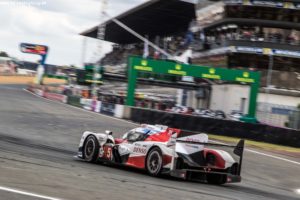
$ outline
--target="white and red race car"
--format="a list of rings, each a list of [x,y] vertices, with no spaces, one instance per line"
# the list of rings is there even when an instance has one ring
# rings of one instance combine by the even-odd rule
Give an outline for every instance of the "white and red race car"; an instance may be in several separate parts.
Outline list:
[[[137,128],[131,130],[124,134],[122,138],[114,138],[111,131],[107,131],[103,133],[84,132],[79,145],[78,157],[89,162],[95,162],[99,161],[128,166],[141,169],[145,169],[150,175],[155,176],[162,174],[168,174],[172,176],[188,180],[194,180],[205,181],[212,184],[220,184],[237,182],[241,182],[241,168],[244,146],[244,140],[241,140],[236,146],[232,146],[214,143],[208,143],[208,136],[205,134],[186,133],[181,130],[160,125],[150,125],[144,124]],[[230,151],[222,150],[225,148],[230,148]]]

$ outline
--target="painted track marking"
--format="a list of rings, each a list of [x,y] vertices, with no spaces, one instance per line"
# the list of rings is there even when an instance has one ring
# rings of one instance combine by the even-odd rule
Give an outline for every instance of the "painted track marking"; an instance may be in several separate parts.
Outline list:
[[[9,193],[14,193],[26,196],[34,197],[42,199],[51,200],[63,200],[61,199],[60,199],[48,196],[38,194],[24,191],[16,189],[5,187],[0,186],[0,190],[2,191],[11,192]]]
[[[103,114],[90,111],[80,108],[73,106],[60,102],[48,99],[37,95],[31,92],[24,88],[23,90],[35,96],[48,101],[58,103],[75,109],[90,113],[94,114],[99,116],[99,115],[104,117],[119,121],[125,122],[129,124],[135,125],[139,125],[138,123],[130,122],[126,120],[122,119],[119,119],[114,117],[108,116]],[[260,155],[273,158],[279,160],[289,162],[298,165],[300,165],[300,162],[298,162],[284,158],[277,156],[256,151],[248,149],[245,149],[245,151],[246,151]],[[221,144],[226,144],[221,142],[211,140],[212,141]]]
[[[257,154],[262,155],[268,157],[274,158],[280,160],[292,163],[298,165],[300,165],[300,162],[298,162],[284,158],[277,156],[275,156],[273,155],[260,152],[254,150],[246,149],[246,151]]]

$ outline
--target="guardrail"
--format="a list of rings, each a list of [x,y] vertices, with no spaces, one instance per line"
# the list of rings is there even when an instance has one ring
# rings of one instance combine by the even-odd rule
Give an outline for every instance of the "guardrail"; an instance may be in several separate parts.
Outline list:
[[[185,115],[154,110],[145,109],[132,107],[130,112],[130,116],[129,120],[140,123],[160,124],[191,131],[202,132],[218,135],[242,138],[258,141],[288,146],[296,147],[300,147],[300,131],[284,128],[275,127],[263,124],[253,124],[234,121],[201,117],[197,116]]]
[[[160,124],[193,132],[203,132],[218,135],[241,138],[270,143],[300,148],[300,131],[284,128],[275,127],[264,124],[254,124],[211,118],[173,113],[155,110],[146,109],[102,102],[71,95],[67,96],[60,94],[47,93],[42,86],[35,88],[32,86],[27,89],[40,96],[65,103],[91,111],[129,120],[139,123]]]

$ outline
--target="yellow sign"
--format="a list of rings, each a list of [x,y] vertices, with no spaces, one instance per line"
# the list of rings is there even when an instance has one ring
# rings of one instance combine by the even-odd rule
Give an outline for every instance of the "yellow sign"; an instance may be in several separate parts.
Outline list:
[[[243,75],[244,78],[249,78],[250,76],[249,72],[244,72]]]
[[[211,74],[215,74],[216,70],[214,68],[210,68],[212,69],[209,69],[209,73]]]
[[[272,53],[272,49],[268,48],[263,48],[263,54],[266,55],[271,55]]]
[[[136,70],[143,71],[147,71],[152,72],[153,70],[153,68],[152,67],[144,66],[135,66],[134,69]]]
[[[254,79],[248,78],[244,78],[238,77],[237,76],[236,81],[240,82],[249,83],[253,83],[256,81]]]
[[[148,64],[147,60],[142,60],[141,65],[143,66],[147,66]]]
[[[168,73],[171,74],[185,76],[187,75],[187,72],[183,71],[172,70],[168,70]]]
[[[202,74],[202,78],[215,79],[216,79],[220,80],[221,78],[221,76],[220,75],[212,74]]]
[[[216,79],[220,80],[221,78],[221,76],[219,75],[214,74],[216,73],[216,69],[212,68],[209,69],[209,74],[202,74],[202,78],[215,79]]]
[[[253,83],[256,81],[254,79],[250,78],[250,73],[248,72],[243,72],[243,77],[237,77],[235,80],[239,82],[249,83]]]
[[[182,66],[178,64],[175,66],[176,70],[181,70],[182,68]]]
[[[175,67],[175,70],[168,70],[168,73],[171,74],[175,75],[186,76],[187,74],[187,72],[185,71],[180,71],[182,70],[182,66],[179,64],[178,63]]]

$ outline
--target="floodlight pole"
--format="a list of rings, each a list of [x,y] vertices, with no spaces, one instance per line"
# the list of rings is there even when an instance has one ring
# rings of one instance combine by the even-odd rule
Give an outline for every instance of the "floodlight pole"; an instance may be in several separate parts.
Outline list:
[[[101,66],[100,59],[98,62],[96,61],[93,72],[93,76],[92,93],[92,97],[94,102],[98,101],[97,100],[97,81],[101,75],[99,74],[99,70]],[[102,50],[103,50],[102,45],[102,41],[105,34],[105,26],[101,26],[101,22],[98,27],[97,36],[98,42],[97,53],[99,56],[99,58],[101,58]],[[100,0],[101,2],[100,13],[99,18],[100,16],[100,23],[105,17],[105,10],[107,6],[108,0]],[[96,58],[97,60],[97,57]]]
[[[267,85],[266,83],[267,89],[267,93],[269,96],[272,80],[272,74],[274,62],[274,58],[272,54],[270,54],[269,57],[269,64],[267,76]]]
[[[85,66],[84,67],[85,64],[86,50],[87,44],[87,40],[85,36],[82,41],[82,49],[81,62],[83,69]]]

